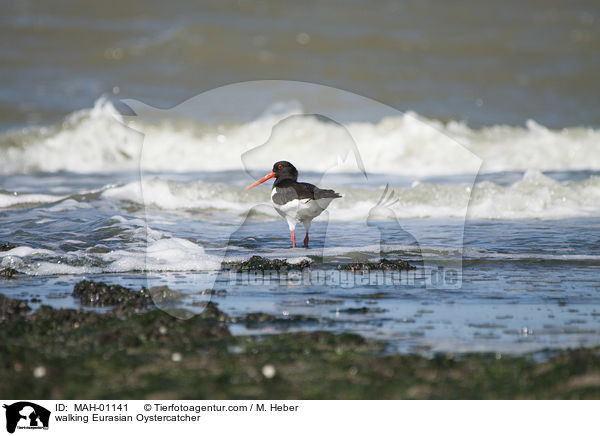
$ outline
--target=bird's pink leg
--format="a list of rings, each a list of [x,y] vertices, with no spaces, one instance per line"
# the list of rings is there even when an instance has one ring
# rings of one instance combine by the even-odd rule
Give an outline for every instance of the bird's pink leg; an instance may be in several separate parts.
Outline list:
[[[309,236],[307,231],[306,234],[306,235],[304,239],[304,247],[307,248],[308,248]]]
[[[292,248],[296,248],[295,237],[295,235],[294,230],[289,231],[291,232],[291,236]]]

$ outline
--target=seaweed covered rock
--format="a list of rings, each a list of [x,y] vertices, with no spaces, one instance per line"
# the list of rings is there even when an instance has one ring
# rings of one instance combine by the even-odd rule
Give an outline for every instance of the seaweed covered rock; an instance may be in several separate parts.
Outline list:
[[[341,264],[337,266],[337,270],[352,271],[357,271],[398,270],[412,270],[417,269],[411,265],[407,262],[402,260],[391,260],[383,259],[378,262],[352,262],[348,264]]]
[[[109,285],[103,282],[98,282],[83,280],[75,285],[72,295],[78,298],[82,306],[100,307],[113,306],[120,311],[132,311],[136,312],[146,309],[152,302],[150,294],[144,287],[139,291],[134,291],[119,285]]]
[[[343,313],[356,315],[360,315],[370,313],[382,313],[386,311],[387,310],[377,307],[368,307],[362,306],[364,307],[340,309],[336,312]]]
[[[9,319],[28,313],[31,309],[28,305],[26,301],[10,298],[0,294],[0,322]]]
[[[297,270],[301,270],[311,265],[311,262],[307,260],[303,260],[299,263],[291,264],[288,261],[280,259],[269,259],[256,255],[243,262],[229,262],[224,264],[225,268],[240,271],[278,271]]]
[[[36,337],[36,332],[46,332],[52,334],[58,332],[70,333],[91,326],[97,328],[115,317],[109,313],[103,313],[82,309],[71,309],[61,308],[57,309],[46,305],[41,305],[35,312],[23,319],[27,324],[34,327],[29,329],[29,333]],[[59,343],[62,339],[57,336],[55,338]]]
[[[201,315],[202,318],[207,319],[213,319],[217,321],[221,322],[229,320],[229,318],[227,314],[218,309],[217,304],[211,302],[207,302],[204,310]]]
[[[59,309],[43,306],[30,315],[22,316],[28,309],[25,302],[0,296],[0,307],[7,306],[14,316],[3,321],[0,330],[0,379],[0,397],[11,398],[22,396],[47,399],[78,398],[161,398],[167,396],[174,399],[220,398],[295,399],[422,399],[599,398],[600,348],[568,350],[550,354],[546,360],[540,362],[539,357],[479,353],[465,354],[404,355],[391,352],[387,343],[348,333],[318,331],[239,336],[232,336],[228,326],[233,320],[208,301],[202,314],[186,320],[176,318],[163,311],[154,309],[134,316],[117,316],[113,311],[102,313],[87,310]],[[245,319],[268,323],[277,320],[278,316],[257,312]]]
[[[175,290],[170,289],[168,286],[157,286],[149,288],[149,293],[154,303],[160,306],[175,303],[179,301],[184,298],[185,294]]]
[[[6,242],[0,244],[0,252],[8,251],[13,249],[17,247],[17,245],[12,243]]]
[[[231,318],[231,322],[236,323],[242,323],[246,325],[246,327],[253,328],[269,325],[276,325],[279,327],[289,326],[294,324],[319,323],[319,319],[314,317],[302,315],[286,315],[282,316],[274,315],[262,312],[252,312],[243,316],[235,318]]]

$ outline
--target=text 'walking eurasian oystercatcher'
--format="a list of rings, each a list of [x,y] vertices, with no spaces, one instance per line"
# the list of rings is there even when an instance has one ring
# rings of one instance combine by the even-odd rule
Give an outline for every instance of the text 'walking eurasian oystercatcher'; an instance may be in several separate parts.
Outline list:
[[[278,161],[273,166],[273,170],[262,178],[245,188],[247,190],[256,186],[271,178],[275,178],[271,195],[271,200],[276,211],[287,220],[291,235],[292,247],[296,247],[294,230],[297,223],[302,222],[306,231],[306,235],[304,239],[304,247],[308,248],[310,222],[325,210],[333,200],[342,196],[331,189],[321,189],[312,184],[297,181],[299,171],[288,161]]]

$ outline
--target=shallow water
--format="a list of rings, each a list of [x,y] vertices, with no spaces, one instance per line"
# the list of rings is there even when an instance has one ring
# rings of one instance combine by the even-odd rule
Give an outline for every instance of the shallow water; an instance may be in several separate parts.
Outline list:
[[[0,254],[0,265],[22,272],[12,280],[0,280],[0,290],[10,296],[36,298],[55,307],[78,307],[70,294],[74,284],[85,277],[135,288],[165,284],[190,296],[178,304],[198,312],[208,287],[227,291],[212,297],[230,315],[261,311],[285,317],[309,316],[284,328],[347,331],[390,340],[390,349],[408,352],[483,350],[502,353],[600,344],[600,111],[597,82],[600,15],[597,3],[549,1],[486,3],[381,2],[376,9],[359,2],[322,4],[318,13],[300,3],[243,2],[165,3],[121,1],[115,8],[100,9],[68,0],[56,5],[8,1],[0,20],[0,27],[3,82],[0,99],[0,239],[18,246]],[[311,249],[290,249],[288,228],[270,206],[268,186],[243,191],[280,159],[294,161],[302,179],[343,193],[311,227]],[[316,264],[316,277],[301,274],[272,280],[220,271],[223,261],[243,261],[255,254],[297,262],[311,258]],[[417,270],[395,276],[340,273],[336,264],[382,258],[408,260]],[[283,329],[281,322],[259,332],[268,333]],[[255,332],[236,323],[235,333]]]
[[[166,285],[189,295],[177,305],[195,312],[202,310],[198,303],[212,298],[200,292],[208,288],[225,289],[227,293],[211,296],[221,309],[234,316],[260,311],[288,318],[303,315],[312,319],[269,326],[259,331],[236,324],[234,332],[240,334],[313,329],[349,331],[390,341],[390,348],[401,352],[460,351],[520,352],[600,344],[600,256],[598,252],[600,225],[594,208],[583,216],[541,219],[504,217],[488,219],[424,216],[367,222],[357,211],[358,203],[367,211],[375,205],[382,190],[378,177],[362,184],[360,175],[342,173],[331,178],[351,198],[353,182],[366,194],[348,205],[331,208],[329,220],[316,220],[311,230],[311,249],[289,249],[287,224],[275,217],[269,205],[247,220],[245,213],[268,192],[243,193],[239,183],[248,175],[230,172],[225,179],[222,174],[151,174],[157,193],[145,186],[145,200],[155,197],[167,204],[137,203],[135,196],[109,194],[140,184],[132,174],[86,174],[62,173],[4,176],[6,191],[21,187],[16,198],[24,196],[28,203],[15,202],[3,208],[0,217],[0,239],[15,243],[19,247],[0,254],[3,263],[28,275],[1,282],[3,293],[15,297],[37,298],[55,307],[78,307],[78,302],[70,295],[73,285],[84,277],[133,287]],[[312,259],[318,263],[313,275],[292,273],[288,276],[219,272],[222,261],[243,260],[255,255],[291,260]],[[418,270],[404,273],[343,273],[330,267],[354,260],[375,260],[381,258],[409,260]],[[524,174],[488,174],[473,189],[483,184],[482,201],[496,189],[518,189]],[[458,262],[459,283],[438,290],[428,284],[427,275],[449,262]],[[570,172],[534,176],[544,181],[538,189],[547,190],[547,183],[558,187],[585,182],[596,177],[595,173]],[[190,202],[190,195],[200,195],[210,185],[210,190],[238,196],[228,202],[206,206],[201,202]],[[420,196],[421,203],[413,205],[415,216],[426,206],[446,211],[447,207]],[[462,184],[456,177],[437,177],[435,184],[447,190]],[[400,198],[419,188],[398,182]],[[170,198],[163,192],[167,183],[176,183]],[[390,207],[401,215],[402,203]],[[331,273],[319,276],[318,269],[328,269]],[[578,206],[567,215],[580,213]],[[239,210],[232,205],[237,198]],[[392,174],[387,179],[397,181]]]

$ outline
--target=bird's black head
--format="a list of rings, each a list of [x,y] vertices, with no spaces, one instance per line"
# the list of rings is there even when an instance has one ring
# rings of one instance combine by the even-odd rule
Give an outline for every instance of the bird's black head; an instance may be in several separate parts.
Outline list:
[[[283,180],[290,179],[296,182],[298,175],[298,171],[290,162],[286,161],[279,161],[274,164],[272,170],[277,181],[278,180]]]
[[[271,172],[255,182],[245,188],[247,190],[252,188],[274,177],[276,179],[274,185],[276,186],[285,180],[297,181],[298,172],[294,166],[290,163],[286,161],[279,161],[274,164],[272,172]]]

